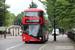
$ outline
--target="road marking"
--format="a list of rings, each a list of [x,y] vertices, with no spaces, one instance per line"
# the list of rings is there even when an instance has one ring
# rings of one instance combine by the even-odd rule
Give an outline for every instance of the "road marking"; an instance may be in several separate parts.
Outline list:
[[[48,44],[43,45],[41,48],[38,49],[41,50]]]
[[[6,49],[6,50],[10,50],[11,49],[19,46],[23,44],[23,43],[16,45]]]
[[[41,50],[46,46],[50,43],[48,43],[44,45],[40,48],[38,49]],[[49,40],[52,41],[54,40]]]

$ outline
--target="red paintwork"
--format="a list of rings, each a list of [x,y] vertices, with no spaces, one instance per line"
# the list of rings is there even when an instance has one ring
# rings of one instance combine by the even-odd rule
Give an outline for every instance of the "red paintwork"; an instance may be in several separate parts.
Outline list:
[[[71,32],[69,29],[68,32]]]
[[[23,24],[43,24],[43,18],[41,17],[23,17]],[[40,19],[40,23],[25,23],[26,18],[27,19]]]
[[[42,42],[43,41],[30,36],[23,33],[22,33],[22,41],[30,41],[30,39],[34,39],[34,41],[38,41]],[[25,39],[23,39],[24,38],[25,36]]]
[[[43,17],[23,17],[23,24],[43,24]],[[22,33],[22,41],[32,41],[29,39],[34,39],[34,41],[36,41],[43,42],[43,41],[36,38],[30,36],[26,34]],[[26,18],[27,19],[40,19],[40,23],[25,23]],[[32,9],[27,9],[23,11],[25,12],[43,12],[43,10],[34,8],[30,8]],[[25,40],[24,38],[25,36]]]
[[[24,10],[24,12],[43,12],[43,10],[34,8],[32,8]]]

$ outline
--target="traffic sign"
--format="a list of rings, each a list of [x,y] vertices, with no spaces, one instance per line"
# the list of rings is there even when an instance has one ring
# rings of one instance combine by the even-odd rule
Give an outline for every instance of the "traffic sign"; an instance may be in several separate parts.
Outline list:
[[[5,27],[0,27],[0,31],[5,31]]]

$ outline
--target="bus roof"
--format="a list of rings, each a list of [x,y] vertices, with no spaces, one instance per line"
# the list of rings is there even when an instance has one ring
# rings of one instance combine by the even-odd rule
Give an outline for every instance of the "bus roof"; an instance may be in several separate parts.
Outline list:
[[[43,12],[43,10],[34,8],[32,8],[24,10],[24,12]]]

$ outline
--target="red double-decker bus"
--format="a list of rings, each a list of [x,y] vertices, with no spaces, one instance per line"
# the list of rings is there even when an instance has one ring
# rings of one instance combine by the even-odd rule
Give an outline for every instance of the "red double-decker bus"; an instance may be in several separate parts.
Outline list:
[[[44,42],[48,40],[48,32],[46,28],[45,30],[45,23],[43,17],[43,10],[34,8],[30,8],[32,9],[28,9],[24,10],[23,24],[23,30],[22,37],[22,41],[25,41],[25,43],[32,42],[33,41]]]

